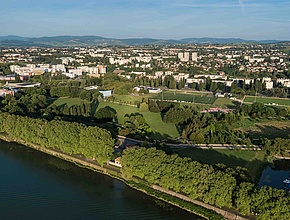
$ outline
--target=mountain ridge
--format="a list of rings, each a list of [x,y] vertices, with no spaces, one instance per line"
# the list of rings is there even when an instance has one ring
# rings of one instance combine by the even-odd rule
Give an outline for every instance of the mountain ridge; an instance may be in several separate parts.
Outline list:
[[[58,47],[81,46],[131,46],[154,45],[175,45],[198,44],[224,44],[247,43],[273,43],[284,42],[286,41],[272,40],[247,40],[240,38],[212,38],[210,37],[194,38],[170,39],[146,38],[110,38],[92,35],[75,36],[71,35],[50,36],[36,37],[25,37],[13,35],[9,35],[7,36],[0,36],[0,46],[25,46]]]

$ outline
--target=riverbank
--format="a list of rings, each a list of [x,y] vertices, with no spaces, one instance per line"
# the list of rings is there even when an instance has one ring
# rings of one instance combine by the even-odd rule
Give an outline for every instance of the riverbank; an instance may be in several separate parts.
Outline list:
[[[25,143],[24,141],[12,139],[5,135],[1,134],[0,139],[9,142],[15,142],[45,153],[65,160],[73,163],[79,166],[87,168],[100,173],[108,175],[113,178],[115,178],[123,182],[129,186],[145,193],[158,199],[166,202],[198,215],[203,217],[207,219],[224,219],[222,216],[226,217],[228,219],[246,219],[234,213],[223,210],[195,200],[192,200],[185,196],[162,188],[157,186],[151,186],[142,181],[136,179],[132,180],[127,180],[122,177],[120,172],[114,167],[102,167],[96,162],[92,160],[78,156],[74,155],[69,155],[55,149],[51,149],[42,147],[31,143]]]

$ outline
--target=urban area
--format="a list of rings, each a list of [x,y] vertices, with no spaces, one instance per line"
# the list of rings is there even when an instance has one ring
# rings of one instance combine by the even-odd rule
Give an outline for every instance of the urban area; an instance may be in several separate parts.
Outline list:
[[[116,176],[135,182],[135,187],[150,192],[147,186],[162,187],[155,196],[210,219],[289,219],[290,191],[290,174],[280,177],[278,185],[272,185],[262,174],[266,168],[273,167],[277,170],[289,170],[290,148],[289,130],[290,126],[290,42],[284,42],[264,44],[256,43],[125,46],[47,47],[0,47],[0,111],[0,133],[16,139],[79,158],[93,161],[108,172],[114,172]],[[164,194],[178,197],[167,198]],[[183,195],[188,199],[186,204]]]

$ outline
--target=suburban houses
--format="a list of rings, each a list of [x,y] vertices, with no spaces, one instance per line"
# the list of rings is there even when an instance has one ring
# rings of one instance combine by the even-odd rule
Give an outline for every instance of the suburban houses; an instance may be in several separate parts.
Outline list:
[[[63,74],[64,77],[73,78],[81,77],[85,75],[97,78],[108,72],[112,72],[128,80],[133,80],[137,78],[146,78],[149,80],[163,80],[172,76],[176,83],[183,82],[185,87],[194,88],[200,84],[205,84],[208,78],[214,83],[230,88],[234,82],[240,87],[243,85],[249,85],[259,81],[263,84],[265,89],[270,90],[277,87],[281,87],[290,88],[289,65],[289,55],[276,45],[248,44],[241,44],[237,45],[193,45],[185,47],[171,46],[161,46],[157,48],[145,47],[91,47],[83,48],[79,47],[73,48],[16,48],[2,49],[0,53],[0,63],[9,65],[10,71],[6,72],[0,70],[0,81],[14,81],[17,79],[21,81],[25,81],[34,76],[49,73],[52,75]],[[149,91],[158,93],[158,89]]]

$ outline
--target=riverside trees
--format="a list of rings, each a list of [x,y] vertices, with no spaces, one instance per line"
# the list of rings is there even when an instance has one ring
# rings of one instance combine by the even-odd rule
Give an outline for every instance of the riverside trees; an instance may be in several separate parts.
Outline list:
[[[149,183],[158,185],[164,188],[185,194],[193,199],[199,199],[207,203],[221,207],[226,207],[240,210],[240,214],[248,215],[252,213],[258,213],[257,219],[265,220],[272,219],[290,219],[290,214],[289,210],[290,204],[290,197],[286,195],[285,191],[266,187],[259,189],[255,188],[255,185],[247,180],[241,172],[237,169],[226,168],[221,166],[213,166],[192,161],[188,158],[182,158],[176,155],[167,155],[162,151],[151,148],[129,148],[124,151],[121,161],[122,165],[121,171],[124,176],[128,178],[135,176],[145,180]]]
[[[124,126],[123,128],[119,130],[119,134],[122,135],[126,136],[129,135],[133,135],[135,139],[136,138],[143,139],[152,132],[152,130],[146,121],[142,114],[136,113],[129,114],[131,115],[126,114],[124,118]]]
[[[113,152],[113,148],[114,142],[109,132],[99,127],[89,127],[79,123],[54,120],[50,122],[42,119],[34,119],[26,117],[7,114],[9,113],[0,113],[0,132],[6,132],[11,138],[20,139],[26,142],[36,144],[48,148],[50,147],[58,149],[69,154],[81,154],[88,158],[96,159],[101,165],[110,159]]]

